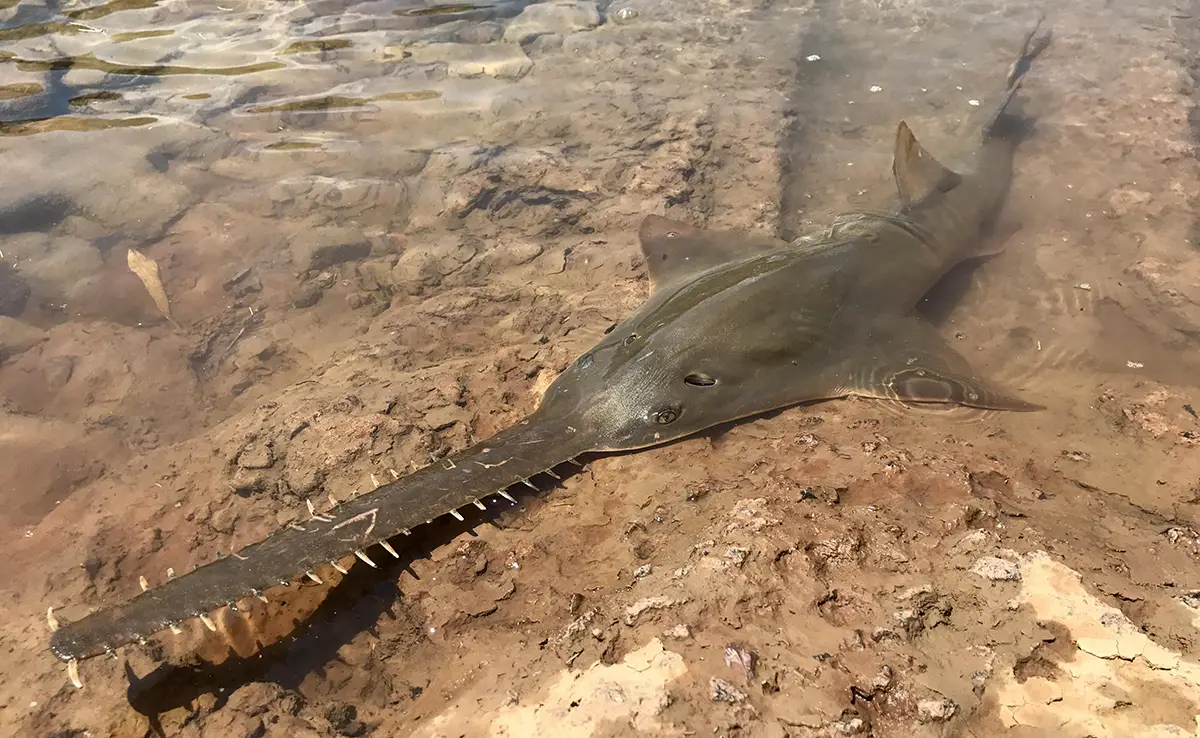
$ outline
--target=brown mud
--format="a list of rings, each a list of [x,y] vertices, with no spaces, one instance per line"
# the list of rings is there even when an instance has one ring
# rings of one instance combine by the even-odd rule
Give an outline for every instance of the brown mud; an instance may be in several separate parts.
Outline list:
[[[1022,36],[1043,9],[1029,4],[878,1],[560,3],[397,13],[376,3],[307,3],[280,11],[245,2],[111,9],[67,18],[106,30],[5,32],[4,128],[0,144],[13,176],[0,185],[0,552],[7,563],[0,584],[0,734],[48,736],[509,736],[726,735],[751,736],[1192,736],[1200,729],[1200,265],[1195,238],[1195,87],[1200,11],[1189,4],[1086,1],[1048,10],[1055,37],[1021,92],[1036,129],[1019,150],[1011,196],[997,229],[1004,253],[951,275],[924,307],[979,369],[1048,408],[1033,415],[923,410],[855,400],[797,408],[646,452],[585,459],[588,466],[509,510],[416,530],[396,561],[272,593],[270,604],[220,616],[215,635],[197,623],[83,665],[80,691],[48,650],[47,608],[65,622],[152,585],[306,516],[305,500],[344,499],[495,432],[528,414],[551,379],[648,291],[635,233],[646,213],[794,237],[847,209],[887,204],[894,127],[902,117],[938,156],[999,88]],[[125,266],[128,247],[158,262],[177,328],[165,320]],[[6,27],[27,29],[56,15],[6,6]],[[155,124],[105,129],[99,122],[148,118]],[[169,74],[172,64],[226,75]]]

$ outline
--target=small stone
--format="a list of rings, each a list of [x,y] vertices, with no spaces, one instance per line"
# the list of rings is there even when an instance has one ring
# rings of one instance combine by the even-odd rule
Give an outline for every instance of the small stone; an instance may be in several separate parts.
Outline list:
[[[357,708],[353,705],[341,703],[334,703],[325,710],[325,716],[331,727],[337,735],[352,738],[365,735],[368,727],[358,719]]]
[[[729,682],[725,680],[717,678],[710,678],[710,697],[714,701],[733,703],[739,703],[745,701],[747,697],[745,693]]]
[[[310,284],[302,287],[293,300],[293,307],[300,309],[305,309],[313,306],[320,300],[323,295],[322,289],[317,284]]]
[[[744,548],[736,547],[730,547],[724,552],[724,557],[739,566],[745,562],[749,555],[749,550]]]
[[[645,612],[664,609],[671,607],[679,603],[675,600],[671,598],[663,596],[655,596],[640,600],[626,608],[624,616],[624,621],[626,625],[633,626]]]
[[[638,11],[632,8],[627,7],[623,7],[609,13],[609,17],[617,24],[625,24],[631,22],[636,19],[639,15]]]
[[[503,36],[505,41],[516,43],[524,43],[542,34],[551,33],[566,35],[598,26],[601,21],[599,10],[595,2],[547,2],[528,5],[520,15],[510,20]]]
[[[949,721],[957,711],[957,706],[953,701],[946,698],[922,700],[917,704],[918,718],[922,723],[941,722]]]
[[[652,572],[652,566],[649,564],[639,566],[635,569],[634,574],[635,579],[641,579],[649,576]]]
[[[269,468],[274,462],[272,450],[270,444],[260,443],[251,443],[246,446],[239,455],[237,460],[238,466],[244,469],[262,469]]]
[[[235,491],[242,496],[246,496],[266,490],[268,485],[266,476],[261,469],[251,469],[239,468],[234,473],[231,483]]]
[[[971,568],[971,572],[977,575],[993,581],[1017,581],[1021,579],[1020,568],[1016,563],[995,557],[986,556],[977,560]]]
[[[218,532],[227,534],[232,532],[240,516],[238,512],[231,506],[216,511],[209,520],[210,526]]]
[[[223,289],[227,291],[233,290],[237,285],[250,276],[252,270],[248,267],[244,267],[233,272],[230,277],[225,280],[222,284]]]
[[[0,362],[24,352],[46,339],[47,335],[45,331],[11,317],[0,316]]]
[[[319,227],[302,230],[291,242],[291,247],[293,262],[299,268],[305,270],[314,269],[319,270],[342,263],[369,257],[371,250],[370,240],[360,231],[352,228],[330,227]]]
[[[689,627],[684,624],[678,624],[664,634],[670,638],[680,640],[685,640],[691,637],[691,633]]]

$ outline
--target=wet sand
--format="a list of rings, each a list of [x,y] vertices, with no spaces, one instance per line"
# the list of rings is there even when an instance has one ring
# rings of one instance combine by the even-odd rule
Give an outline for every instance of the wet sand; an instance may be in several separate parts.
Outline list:
[[[635,230],[646,213],[793,239],[847,209],[887,205],[894,126],[902,117],[939,157],[997,91],[1036,5],[852,0],[736,5],[691,0],[444,7],[246,2],[3,8],[0,148],[10,174],[0,184],[0,552],[4,557],[0,733],[7,735],[175,736],[353,735],[1174,736],[1196,735],[1200,710],[1200,456],[1200,277],[1192,202],[1197,182],[1192,119],[1200,17],[1190,4],[1084,2],[1049,10],[1055,39],[1021,92],[1037,128],[1018,151],[1013,188],[997,229],[1004,253],[951,275],[921,308],[978,368],[1048,408],[1034,415],[921,410],[857,400],[814,404],[642,453],[589,458],[585,468],[489,519],[438,520],[404,541],[399,561],[288,589],[247,613],[222,613],[213,634],[199,623],[81,665],[82,691],[48,650],[47,607],[64,623],[158,583],[307,516],[305,500],[346,499],[521,419],[560,370],[648,294]],[[158,263],[173,322],[166,320],[126,262],[132,248]]]

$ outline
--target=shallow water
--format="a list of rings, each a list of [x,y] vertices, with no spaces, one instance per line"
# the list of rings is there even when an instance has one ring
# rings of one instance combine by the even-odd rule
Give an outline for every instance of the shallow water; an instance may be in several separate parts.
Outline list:
[[[841,211],[890,205],[892,141],[900,118],[941,158],[1000,90],[1008,64],[1041,9],[1033,4],[836,0],[731,4],[706,0],[448,4],[230,1],[70,3],[7,1],[0,15],[0,339],[0,548],[6,557],[0,732],[9,735],[143,735],[150,714],[174,735],[355,734],[359,724],[382,735],[594,733],[604,704],[640,730],[765,735],[1193,735],[1200,711],[1196,642],[1200,544],[1200,275],[1192,200],[1198,183],[1192,114],[1200,18],[1190,4],[1088,1],[1049,11],[1056,40],[1031,71],[1020,96],[1036,127],[1018,150],[1012,190],[992,237],[1002,253],[952,272],[919,308],[977,369],[1047,408],[1028,414],[906,408],[859,400],[815,404],[644,453],[597,459],[492,525],[439,521],[407,545],[397,566],[354,567],[344,583],[308,584],[258,610],[120,652],[134,675],[156,674],[129,694],[122,666],[101,658],[81,665],[86,688],[76,691],[47,647],[46,608],[66,623],[158,583],[306,517],[305,500],[344,500],[495,432],[530,412],[550,380],[648,294],[636,229],[646,214],[791,239],[820,228]],[[130,251],[153,260],[165,304],[130,266]],[[751,678],[726,653],[730,642],[757,654]],[[576,693],[558,673],[599,662]]]

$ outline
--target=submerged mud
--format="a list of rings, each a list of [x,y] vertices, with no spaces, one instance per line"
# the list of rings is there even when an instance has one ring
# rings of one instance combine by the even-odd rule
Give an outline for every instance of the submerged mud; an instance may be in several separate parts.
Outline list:
[[[1194,10],[1146,2],[1086,2],[1050,11],[1055,39],[1022,90],[1036,129],[1019,150],[1012,194],[996,228],[1004,253],[951,275],[921,309],[974,365],[1048,408],[1036,414],[925,411],[854,400],[799,408],[642,453],[599,458],[498,516],[424,525],[388,564],[283,590],[268,603],[203,624],[83,664],[80,691],[48,649],[47,608],[66,623],[152,586],[309,516],[304,501],[344,500],[492,434],[528,414],[551,379],[647,293],[635,229],[646,213],[791,238],[847,210],[889,202],[892,136],[901,117],[939,159],[999,87],[1016,46],[1041,8],[988,2],[634,3],[442,8],[313,3],[281,10],[252,2],[122,9],[75,20],[108,32],[6,38],[3,120],[42,127],[0,140],[13,175],[0,185],[0,424],[5,512],[0,733],[16,735],[144,735],[152,723],[171,735],[515,735],[522,725],[572,735],[725,733],[731,735],[1191,735],[1200,712],[1195,629],[1200,612],[1196,370],[1200,283],[1194,238]],[[131,246],[157,261],[178,329],[166,321],[125,263]],[[95,122],[153,117],[155,125],[74,132],[76,116]],[[169,66],[242,70],[234,77],[143,73]],[[10,9],[11,27],[55,20]],[[136,36],[153,23],[176,36]]]

